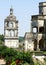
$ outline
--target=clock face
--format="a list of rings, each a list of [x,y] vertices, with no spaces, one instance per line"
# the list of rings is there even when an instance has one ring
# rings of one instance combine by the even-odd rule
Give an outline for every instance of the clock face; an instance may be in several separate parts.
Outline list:
[[[13,27],[13,23],[11,22],[9,22],[9,27],[12,28]]]

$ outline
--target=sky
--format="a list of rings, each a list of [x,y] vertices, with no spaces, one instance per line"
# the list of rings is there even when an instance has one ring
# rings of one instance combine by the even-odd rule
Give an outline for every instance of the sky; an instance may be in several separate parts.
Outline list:
[[[18,29],[19,35],[20,36],[24,36],[26,32],[30,32],[31,30],[31,17],[32,15],[36,15],[39,14],[39,9],[38,5],[39,7],[39,2],[46,2],[46,0],[0,0],[0,34],[4,34],[4,19],[9,15],[11,6],[12,6],[12,7],[14,10],[14,16],[15,14],[17,21],[18,19],[19,24],[18,22],[19,29],[18,27],[19,31]]]

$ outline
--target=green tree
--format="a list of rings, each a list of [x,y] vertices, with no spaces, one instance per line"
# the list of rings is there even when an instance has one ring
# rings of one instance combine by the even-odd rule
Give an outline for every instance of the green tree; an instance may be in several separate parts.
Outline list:
[[[23,41],[24,39],[24,37],[19,37],[19,42]]]
[[[8,65],[10,65],[13,62],[17,60],[20,60],[21,61],[20,64],[25,64],[26,63],[30,64],[30,65],[35,65],[33,64],[32,55],[30,54],[30,52],[18,51],[12,48],[8,48],[6,46],[0,46],[0,57],[1,57],[5,59],[6,63],[8,63]],[[6,65],[7,65],[7,64]]]
[[[30,64],[30,65],[34,65],[33,59],[32,58],[32,54],[31,56],[30,52],[26,52],[26,54],[24,51],[23,55],[23,59],[25,63],[26,62]]]
[[[15,61],[14,61],[10,64],[12,65],[16,65]]]
[[[5,58],[7,62],[10,61],[11,62],[16,60],[17,52],[16,50],[11,48],[8,48],[4,51],[6,51],[5,56]]]
[[[0,46],[4,45],[4,35],[0,35]]]
[[[4,35],[2,35],[4,34],[0,35],[0,40],[4,42]]]
[[[4,57],[5,53],[6,46],[0,46],[0,58],[3,57]]]

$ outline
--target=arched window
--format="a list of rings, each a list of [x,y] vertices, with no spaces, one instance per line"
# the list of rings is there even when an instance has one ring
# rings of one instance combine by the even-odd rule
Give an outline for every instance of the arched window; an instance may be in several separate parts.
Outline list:
[[[40,50],[43,50],[44,48],[44,40],[42,39],[40,40],[39,41],[39,46]]]
[[[18,31],[16,29],[15,31],[15,37],[19,36],[18,35]]]
[[[44,31],[44,27],[40,27],[39,29],[39,33],[43,33]]]
[[[10,36],[13,37],[14,37],[14,31],[12,29],[10,32]]]
[[[37,33],[38,32],[38,28],[36,27],[33,28],[33,33]]]
[[[8,30],[5,30],[5,36],[8,36]]]

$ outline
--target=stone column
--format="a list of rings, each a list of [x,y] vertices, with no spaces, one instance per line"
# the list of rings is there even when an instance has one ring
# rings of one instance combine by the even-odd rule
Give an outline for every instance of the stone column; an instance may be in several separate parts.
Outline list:
[[[39,40],[37,36],[37,51],[40,51],[40,48],[39,48]],[[37,35],[38,36],[38,35]]]
[[[37,51],[39,51],[39,38],[38,40],[39,36],[38,38],[38,32],[37,34]]]

